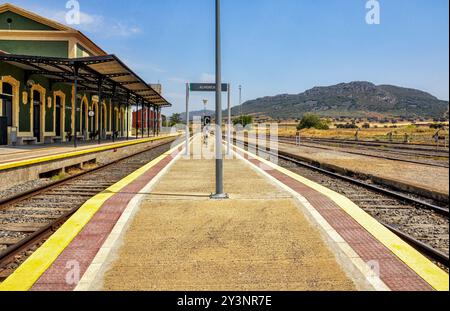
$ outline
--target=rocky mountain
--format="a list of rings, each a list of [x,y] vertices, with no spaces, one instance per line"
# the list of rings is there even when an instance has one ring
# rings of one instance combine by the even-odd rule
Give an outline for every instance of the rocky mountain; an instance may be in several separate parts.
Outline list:
[[[277,119],[288,119],[299,118],[304,114],[309,112],[328,117],[377,117],[381,118],[388,117],[427,118],[440,118],[448,116],[449,102],[441,100],[423,91],[390,85],[378,85],[368,82],[360,81],[356,82],[346,83],[324,87],[315,87],[300,94],[295,95],[285,94],[275,96],[259,98],[245,102],[242,107],[242,113],[247,114],[268,116]],[[241,112],[241,107],[233,107],[233,116]]]

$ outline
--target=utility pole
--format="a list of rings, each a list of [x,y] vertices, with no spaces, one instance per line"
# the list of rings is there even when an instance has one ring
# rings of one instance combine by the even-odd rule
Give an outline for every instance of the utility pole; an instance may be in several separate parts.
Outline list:
[[[189,144],[190,133],[189,128],[189,118],[190,120],[189,111],[189,98],[190,94],[189,83],[186,83],[186,125],[185,133],[186,137],[185,146],[186,152],[186,156],[188,156],[190,155]]]
[[[203,124],[206,116],[206,109],[208,101],[207,99],[203,99],[204,110],[203,111]]]
[[[77,148],[77,124],[76,120],[78,100],[78,75],[79,71],[78,64],[75,64],[73,70],[74,68],[74,97],[75,105],[74,110],[75,108],[75,114],[74,121],[75,119],[74,130],[74,137],[73,135],[74,143],[74,148]]]
[[[227,132],[227,155],[230,156],[231,154],[231,123],[232,125],[231,118],[231,101],[230,97],[231,93],[231,86],[232,85],[228,84],[227,97],[228,105],[228,113]]]
[[[222,107],[221,100],[222,92],[221,69],[221,41],[220,4],[220,0],[216,0],[216,69],[216,125],[215,138],[216,160],[216,193],[211,196],[211,199],[224,199],[228,198],[228,195],[224,193],[223,184],[223,166],[222,143]]]
[[[242,85],[239,85],[239,101],[240,113],[241,123],[242,121],[242,110],[243,112],[242,107]]]

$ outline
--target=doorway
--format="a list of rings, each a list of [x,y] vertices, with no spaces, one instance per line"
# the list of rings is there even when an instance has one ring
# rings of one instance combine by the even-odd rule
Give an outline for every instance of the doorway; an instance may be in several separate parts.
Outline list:
[[[5,95],[10,95],[5,99],[3,99],[2,112],[2,116],[6,117],[7,121],[6,122],[8,127],[11,127],[13,124],[13,97],[12,99],[13,91],[13,86],[8,83],[3,83],[3,89],[2,93]]]
[[[37,142],[41,142],[41,104],[42,104],[40,100],[41,98],[41,94],[37,91],[33,91],[33,137],[35,137]]]
[[[56,110],[55,114],[56,114],[55,132],[56,136],[61,137],[63,136],[63,133],[61,131],[62,109],[61,104],[61,98],[60,96],[56,96],[55,108]]]

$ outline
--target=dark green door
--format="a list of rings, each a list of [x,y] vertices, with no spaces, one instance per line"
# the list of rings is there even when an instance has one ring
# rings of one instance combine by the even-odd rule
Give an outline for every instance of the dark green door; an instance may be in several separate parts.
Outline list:
[[[37,142],[40,142],[41,130],[40,131],[41,125],[41,110],[40,93],[36,91],[34,91],[33,98],[33,136],[37,138]]]
[[[56,96],[56,107],[55,105],[56,111],[56,136],[62,137],[63,136],[61,132],[61,116],[62,118],[61,111],[61,100],[60,96]]]

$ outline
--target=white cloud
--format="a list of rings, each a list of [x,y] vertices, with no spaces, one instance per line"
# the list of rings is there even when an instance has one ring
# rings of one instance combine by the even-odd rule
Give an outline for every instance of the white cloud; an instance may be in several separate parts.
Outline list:
[[[80,24],[70,25],[67,23],[66,18],[67,11],[38,8],[35,11],[44,16],[46,16],[61,23],[84,32],[93,33],[100,33],[106,37],[127,37],[141,33],[141,29],[135,25],[131,25],[122,21],[114,20],[116,19],[107,18],[101,15],[91,14],[81,11],[80,12]]]
[[[214,74],[206,73],[202,73],[200,77],[200,81],[203,83],[214,83],[215,81],[215,76]]]

